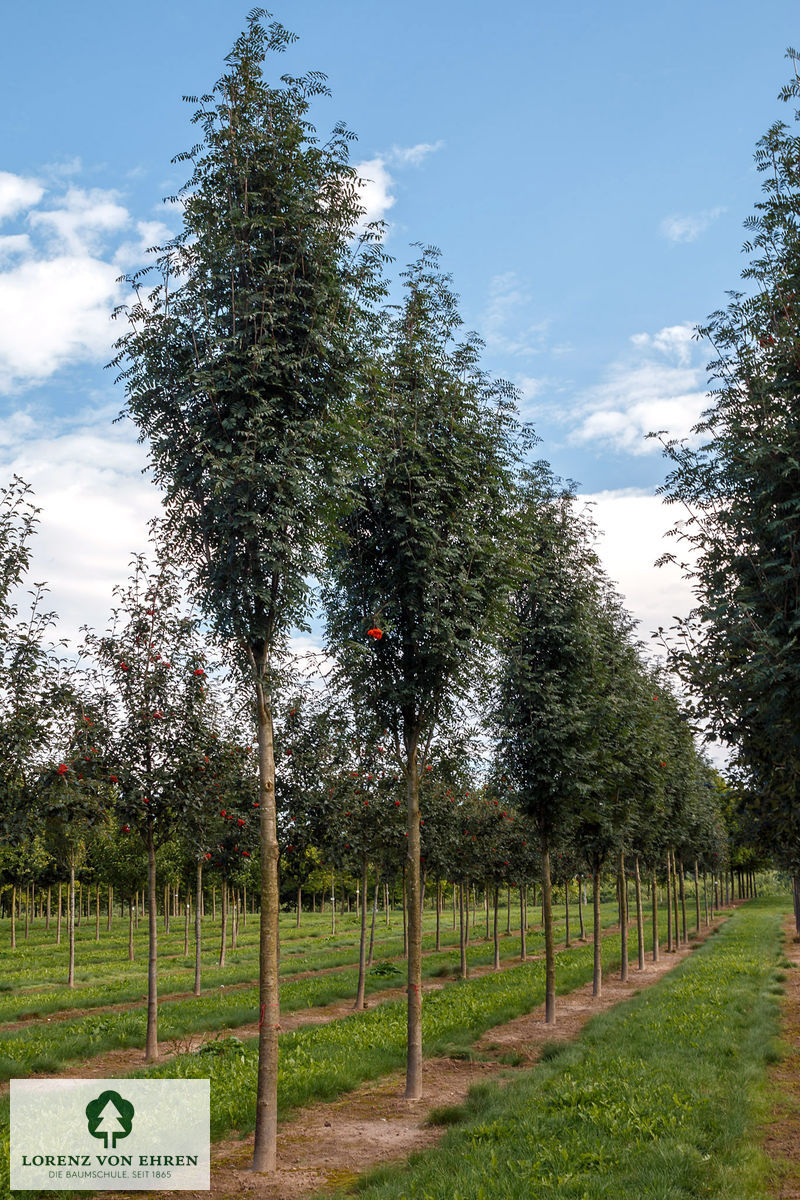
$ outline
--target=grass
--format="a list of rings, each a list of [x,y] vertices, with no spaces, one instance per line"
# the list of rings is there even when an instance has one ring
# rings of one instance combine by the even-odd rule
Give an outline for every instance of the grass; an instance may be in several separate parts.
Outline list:
[[[769,897],[736,912],[720,933],[663,980],[634,999],[593,1019],[578,1042],[552,1049],[541,1065],[518,1076],[504,1088],[482,1083],[455,1113],[452,1126],[438,1149],[417,1156],[406,1169],[387,1169],[374,1173],[358,1190],[362,1200],[539,1200],[608,1200],[622,1196],[645,1200],[695,1200],[700,1197],[734,1200],[763,1200],[764,1160],[756,1144],[756,1122],[764,1099],[765,1069],[774,1053],[778,1013],[775,979],[779,953],[778,928],[787,903]]]

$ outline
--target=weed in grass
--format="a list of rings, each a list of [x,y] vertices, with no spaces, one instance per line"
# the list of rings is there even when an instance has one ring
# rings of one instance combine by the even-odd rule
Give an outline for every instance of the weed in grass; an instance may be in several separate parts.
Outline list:
[[[424,1123],[429,1126],[442,1127],[458,1124],[465,1120],[468,1115],[468,1110],[464,1105],[458,1106],[445,1106],[435,1107],[431,1109]]]
[[[542,1044],[539,1054],[539,1061],[545,1063],[552,1062],[563,1055],[567,1048],[565,1043],[561,1042],[546,1042]]]

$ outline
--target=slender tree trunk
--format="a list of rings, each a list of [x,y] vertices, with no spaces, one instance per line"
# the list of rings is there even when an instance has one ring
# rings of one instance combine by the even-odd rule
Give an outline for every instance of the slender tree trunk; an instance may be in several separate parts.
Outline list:
[[[793,888],[794,911],[796,932],[800,934],[800,882],[796,874],[792,876]]]
[[[465,946],[469,948],[470,940],[470,885],[468,881],[464,884],[464,918],[465,940]]]
[[[16,949],[16,910],[17,890],[16,885],[12,883],[11,910],[11,949]]]
[[[415,746],[410,753],[406,769],[408,833],[406,881],[408,920],[408,974],[406,1099],[415,1100],[422,1097],[422,999],[421,976],[422,938],[420,868],[421,849],[419,795],[419,780],[417,766],[417,751]]]
[[[523,962],[527,960],[526,927],[526,919],[525,906],[524,887],[520,882],[519,889],[520,927],[520,957]]]
[[[681,909],[682,927],[682,940],[684,945],[688,944],[687,923],[686,898],[685,877],[684,865],[682,860],[680,860],[679,883],[679,889]]]
[[[212,885],[212,921],[216,923],[216,889],[215,885]]]
[[[667,850],[666,865],[666,893],[667,915],[667,952],[670,953],[674,951],[673,928],[672,920],[671,867],[671,859],[670,852]]]
[[[499,971],[500,967],[499,926],[498,928],[499,892],[499,885],[496,884],[494,888],[493,907],[494,912],[493,921],[494,962],[494,969]]]
[[[600,871],[597,867],[593,872],[593,948],[594,952],[593,965],[593,996],[598,997],[602,994],[602,934],[600,900]]]
[[[552,900],[552,888],[550,870],[550,858],[549,847],[545,844],[541,854],[542,874],[542,900],[545,941],[545,980],[546,986],[545,1009],[545,1023],[549,1025],[555,1024],[555,957]]]
[[[51,920],[51,887],[49,884],[47,888],[46,901],[45,932],[49,932]]]
[[[99,884],[96,884],[95,893],[96,912],[95,915],[95,941],[97,944],[100,940],[100,889]]]
[[[362,858],[361,890],[363,898],[360,908],[360,918],[359,969],[357,991],[354,1006],[354,1011],[363,1011],[364,1007],[366,968],[366,944],[367,910],[368,866],[365,854]]]
[[[618,863],[618,884],[620,932],[621,966],[621,982],[628,982],[628,928],[627,890],[624,853],[620,852]]]
[[[376,865],[376,874],[372,912],[368,961],[368,965],[371,966],[373,962],[375,926],[378,907],[379,885],[380,869]]]
[[[696,930],[699,935],[701,926],[700,895],[699,874],[699,867],[698,860],[695,858],[694,863],[695,902],[696,916]]]
[[[56,944],[60,945],[62,933],[62,883],[59,881],[58,888],[57,919],[57,927]]]
[[[190,913],[190,894],[187,887],[185,907],[184,938],[184,956],[188,957],[189,949],[189,935]]]
[[[456,930],[457,920],[457,886],[454,882],[453,889],[453,897],[452,920],[452,926],[454,932]]]
[[[656,870],[654,866],[652,873],[651,885],[652,901],[652,935],[653,943],[652,954],[653,962],[659,962],[659,938],[658,915],[658,895]]]
[[[298,930],[301,926],[302,894],[302,888],[298,884],[296,896],[296,920],[295,925]]]
[[[29,938],[30,914],[30,885],[27,885],[25,889],[25,909],[24,932],[24,938],[27,942]]]
[[[511,885],[507,884],[507,912],[506,931],[506,935],[510,937],[511,929]]]
[[[220,947],[218,965],[222,969],[226,964],[227,940],[227,932],[229,913],[229,897],[227,880],[223,879],[221,887],[221,932]]]
[[[278,1038],[280,1009],[279,990],[279,913],[280,909],[278,867],[279,854],[275,791],[275,771],[272,718],[270,702],[260,681],[257,685],[257,721],[258,735],[261,868],[260,923],[260,1009],[257,1095],[253,1171],[274,1172],[276,1168],[277,1122]]]
[[[334,936],[336,932],[336,904],[335,881],[335,870],[332,869],[331,874],[331,932]]]
[[[194,995],[199,996],[201,992],[202,956],[202,861],[198,860],[196,867],[196,875],[195,924],[195,961],[194,984]]]
[[[644,926],[641,880],[638,854],[634,858],[634,876],[637,934],[638,967],[640,971],[644,969],[645,963]]]
[[[465,928],[465,909],[464,886],[463,881],[458,884],[459,892],[459,924],[460,936],[459,940],[460,950],[460,979],[467,979],[467,964],[466,951]]]
[[[147,1015],[146,1050],[145,1058],[147,1062],[157,1061],[159,1056],[158,1039],[157,951],[157,902],[156,879],[156,854],[152,827],[148,827],[147,845],[148,869],[148,992]]]
[[[130,962],[134,961],[134,908],[133,897],[129,897],[128,906],[129,904],[129,920],[128,943],[128,958]]]
[[[389,884],[387,880],[384,884],[384,905],[385,925],[386,929],[390,928],[390,914],[389,891]]]
[[[674,947],[676,951],[680,946],[679,900],[678,877],[676,857],[673,849],[672,854],[672,875],[674,931]]]
[[[704,916],[704,923],[707,928],[709,924],[709,906],[708,897],[707,874],[706,870],[704,868],[703,875],[703,894]]]
[[[569,893],[570,881],[566,879],[564,887],[565,915],[565,948],[571,947],[570,924]]]
[[[107,932],[110,932],[112,928],[113,908],[113,887],[108,884],[107,895],[107,922],[106,926]]]
[[[169,935],[170,929],[170,906],[169,902],[170,896],[170,886],[167,882],[164,887],[163,894],[163,910],[164,932]]]
[[[74,989],[75,959],[75,930],[76,926],[75,899],[76,884],[75,877],[75,863],[74,858],[71,854],[69,862],[69,895],[68,918],[68,986]]]
[[[234,888],[233,895],[233,914],[230,920],[231,932],[231,949],[236,950],[238,942],[238,930],[240,911],[240,900],[238,890]],[[229,893],[229,904],[230,902],[230,891]]]
[[[580,933],[579,937],[581,941],[585,941],[585,932],[583,908],[583,878],[581,874],[578,877],[578,902],[579,924]]]
[[[440,924],[441,926],[442,895],[442,886],[441,879],[437,879],[436,892],[436,916],[435,939],[435,950],[440,951],[441,947]]]

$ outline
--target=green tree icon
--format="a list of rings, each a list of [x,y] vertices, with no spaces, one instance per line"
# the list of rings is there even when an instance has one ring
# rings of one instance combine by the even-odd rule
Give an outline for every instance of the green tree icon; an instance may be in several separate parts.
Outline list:
[[[90,1134],[95,1137],[104,1139],[104,1147],[109,1150],[109,1138],[111,1150],[115,1148],[117,1140],[128,1136],[131,1131],[135,1107],[114,1090],[106,1090],[88,1104],[85,1110]]]

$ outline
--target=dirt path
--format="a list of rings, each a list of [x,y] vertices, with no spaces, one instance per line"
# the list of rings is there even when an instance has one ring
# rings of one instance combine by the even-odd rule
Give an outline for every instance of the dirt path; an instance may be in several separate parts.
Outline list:
[[[786,938],[784,946],[787,959],[794,964],[794,969],[787,970],[781,1009],[781,1037],[789,1051],[769,1071],[769,1094],[774,1098],[764,1130],[763,1149],[774,1162],[769,1194],[777,1200],[800,1200],[800,1073],[797,1066],[796,1048],[800,1043],[800,944],[797,939],[793,915],[788,914],[784,924]]]
[[[320,1190],[354,1183],[358,1175],[378,1165],[404,1160],[409,1154],[435,1145],[442,1135],[442,1128],[425,1124],[432,1109],[462,1103],[473,1084],[484,1079],[504,1080],[513,1076],[513,1070],[533,1066],[546,1043],[574,1039],[589,1019],[657,981],[687,956],[698,942],[695,938],[693,945],[671,954],[662,953],[659,963],[647,962],[642,972],[632,966],[627,984],[612,976],[604,977],[602,997],[593,999],[591,982],[556,1000],[556,1027],[544,1025],[544,1006],[489,1031],[474,1044],[483,1061],[470,1061],[445,1058],[426,1059],[423,1072],[424,1099],[413,1103],[403,1099],[404,1075],[398,1072],[367,1084],[332,1101],[307,1106],[279,1127],[278,1148],[279,1169],[274,1177],[254,1175],[248,1170],[252,1155],[252,1136],[241,1140],[229,1139],[212,1145],[211,1192],[182,1192],[188,1200],[240,1200],[243,1194],[256,1200],[298,1200]],[[149,1193],[104,1193],[100,1200],[145,1200]],[[511,1070],[507,1064],[514,1055],[519,1065]],[[712,930],[726,919],[727,913],[715,921]],[[702,941],[711,930],[701,933]]]

